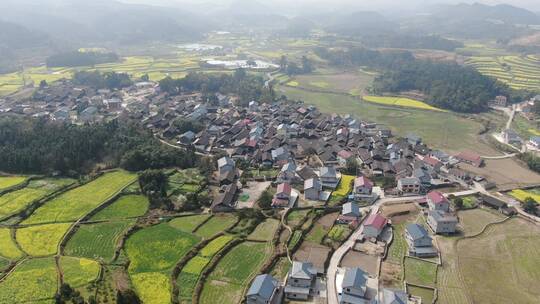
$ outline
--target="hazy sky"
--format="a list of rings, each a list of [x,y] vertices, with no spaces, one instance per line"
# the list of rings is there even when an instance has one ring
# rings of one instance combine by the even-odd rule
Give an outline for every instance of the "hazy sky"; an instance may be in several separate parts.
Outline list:
[[[342,9],[344,6],[367,9],[403,9],[401,8],[415,9],[422,6],[426,6],[444,3],[472,3],[476,2],[488,4],[498,4],[505,3],[529,9],[536,11],[540,11],[540,0],[257,0],[269,6],[292,6],[301,7],[307,5],[319,7],[325,7],[329,5],[328,9]],[[119,0],[124,2],[128,2],[152,4],[191,3],[199,4],[204,3],[213,3],[225,5],[235,0]]]

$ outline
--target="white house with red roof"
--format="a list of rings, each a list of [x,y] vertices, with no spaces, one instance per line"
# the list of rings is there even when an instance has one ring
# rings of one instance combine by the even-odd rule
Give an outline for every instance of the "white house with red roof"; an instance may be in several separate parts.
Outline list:
[[[282,183],[277,186],[277,191],[273,198],[272,203],[272,207],[277,208],[281,208],[286,207],[288,206],[291,199],[292,189],[291,185],[287,183]]]
[[[423,162],[426,166],[427,167],[437,172],[439,171],[443,164],[438,160],[429,156],[427,156],[422,159]]]
[[[365,238],[377,238],[383,230],[388,223],[388,219],[383,216],[380,214],[371,214],[365,221],[363,225],[363,234]]]
[[[361,177],[356,177],[354,181],[354,193],[358,195],[371,195],[372,193],[373,188],[374,184],[371,180],[364,176],[359,176]]]
[[[437,191],[431,191],[426,195],[426,199],[430,210],[448,212],[450,208],[450,203],[449,201],[441,192]]]

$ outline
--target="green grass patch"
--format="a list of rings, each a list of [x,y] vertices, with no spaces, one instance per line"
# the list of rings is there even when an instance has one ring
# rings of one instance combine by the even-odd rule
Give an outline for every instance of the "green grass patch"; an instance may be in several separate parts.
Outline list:
[[[293,226],[295,226],[299,224],[308,214],[311,210],[307,209],[303,209],[305,210],[294,210],[289,212],[286,219],[288,225]]]
[[[321,244],[322,241],[328,232],[323,226],[316,223],[306,236],[304,241],[312,242],[317,244]]]
[[[232,215],[215,215],[207,222],[195,231],[195,234],[201,237],[205,238],[209,238],[220,232],[224,231],[231,227],[237,220],[236,216]]]
[[[293,248],[297,245],[300,240],[302,236],[302,232],[299,230],[295,230],[289,240],[288,245],[289,248]]]
[[[435,287],[434,286],[436,282],[436,277],[437,265],[433,263],[420,260],[412,258],[406,258],[404,266],[405,268],[405,280],[409,283],[419,285]]]
[[[181,272],[177,279],[177,284],[179,287],[179,299],[180,303],[184,304],[191,304],[196,285],[199,279],[199,274],[194,274],[186,272]]]
[[[136,292],[144,304],[166,304],[170,303],[171,298],[170,294],[171,292],[171,286],[169,276],[163,273],[157,272],[148,272],[131,275],[131,280]]]
[[[205,215],[199,215],[187,216],[176,218],[170,221],[169,223],[173,228],[178,229],[182,231],[191,233],[197,227],[203,222],[211,216],[207,214],[203,214]]]
[[[48,302],[47,300],[52,300],[57,290],[57,276],[55,260],[52,258],[44,258],[40,259],[30,259],[23,262],[15,268],[13,272],[3,281],[0,284],[0,303],[39,303]]]
[[[5,194],[0,197],[0,220],[18,213],[24,210],[33,202],[64,187],[74,183],[74,180],[68,179],[44,179],[40,180],[33,180],[29,182],[28,186],[22,189]]]
[[[422,299],[422,303],[432,303],[434,299],[434,290],[429,288],[425,288],[413,286],[407,286],[408,293],[414,296],[419,297]]]
[[[350,234],[351,230],[348,225],[335,224],[329,232],[327,236],[332,240],[337,242],[341,242],[345,241],[349,234]]]
[[[232,236],[225,235],[217,238],[212,241],[205,246],[199,253],[200,256],[205,257],[212,257],[223,248],[226,244],[230,242],[233,238]]]
[[[145,228],[136,232],[128,238],[125,246],[127,255],[130,260],[129,273],[151,272],[156,272],[170,270],[194,245],[200,241],[200,238],[192,234],[176,229],[167,223],[164,223],[150,227]]]
[[[66,245],[65,251],[67,255],[95,259],[100,259],[106,261],[110,261],[113,257],[120,238],[126,230],[134,224],[135,220],[124,220],[126,221],[112,222],[107,222],[95,224],[81,225]]]
[[[92,220],[105,220],[124,219],[138,217],[143,215],[147,212],[149,205],[149,201],[147,197],[142,195],[126,195],[121,197],[110,205],[105,208],[92,217]]]
[[[64,282],[75,288],[85,286],[92,282],[96,281],[98,277],[100,270],[100,265],[96,261],[88,259],[82,258],[77,258],[61,256],[60,261],[60,266],[62,270]]]
[[[406,241],[403,235],[406,223],[401,223],[399,224],[392,225],[393,231],[393,240],[388,250],[388,260],[395,263],[400,264],[402,263],[402,257],[406,254],[407,246]]]
[[[23,222],[25,224],[45,223],[59,221],[75,221],[82,217],[97,207],[112,196],[136,180],[136,175],[128,172],[120,170],[108,173],[84,185],[69,191],[58,196],[41,207],[36,210],[28,219]]]
[[[20,184],[26,181],[27,177],[21,176],[0,176],[0,190],[2,190],[7,189]]]
[[[19,228],[16,232],[16,239],[22,249],[28,254],[32,256],[45,256],[57,253],[58,246],[67,231],[71,227],[72,223],[64,223],[60,224],[49,224]]]
[[[0,256],[4,257],[11,260],[16,260],[22,257],[23,253],[20,250],[16,245],[11,235],[11,230],[7,228],[0,228]]]
[[[248,238],[251,240],[255,240],[268,241],[272,240],[275,233],[279,225],[279,221],[275,219],[268,219],[258,225],[254,231],[250,234]]]

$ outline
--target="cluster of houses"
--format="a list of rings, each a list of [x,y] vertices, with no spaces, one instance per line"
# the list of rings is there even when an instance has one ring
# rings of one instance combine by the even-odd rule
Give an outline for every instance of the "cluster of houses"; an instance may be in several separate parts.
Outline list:
[[[285,299],[293,301],[305,301],[311,298],[319,296],[316,286],[316,281],[318,274],[311,263],[307,263],[294,261],[291,268],[286,278],[286,282],[282,284],[270,275],[266,274],[259,275],[253,280],[249,289],[246,295],[246,304],[275,304],[282,303]],[[379,293],[377,292],[376,281],[366,272],[360,268],[347,268],[338,280],[338,299],[340,304],[369,304],[373,303],[390,304],[405,304],[414,303],[405,291],[385,288]]]

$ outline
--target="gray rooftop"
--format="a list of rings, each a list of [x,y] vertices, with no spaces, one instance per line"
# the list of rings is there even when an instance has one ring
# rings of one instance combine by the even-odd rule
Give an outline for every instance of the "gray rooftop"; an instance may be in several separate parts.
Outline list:
[[[429,237],[431,238],[428,233],[424,227],[418,224],[408,224],[406,227],[406,229],[407,233],[411,236],[413,240],[417,240],[425,237]]]
[[[263,274],[256,277],[252,283],[247,293],[247,296],[257,295],[263,299],[269,301],[273,294],[275,289],[278,285],[278,283],[272,276],[267,274]]]
[[[360,214],[360,209],[358,205],[354,203],[350,202],[349,203],[345,203],[342,208],[342,214],[347,214],[351,213],[356,216],[359,217],[361,213]]]
[[[350,288],[365,289],[366,287],[367,279],[368,275],[366,272],[359,268],[348,268],[345,273],[342,285],[343,288]]]
[[[396,290],[386,289],[387,288],[383,289],[383,303],[381,304],[407,304],[408,297],[407,293],[401,290]]]
[[[313,265],[310,263],[294,261],[292,267],[290,275],[290,277],[298,279],[312,279],[312,278],[315,274],[313,270]]]

